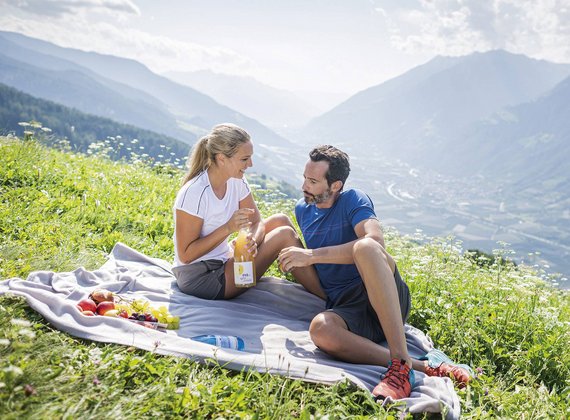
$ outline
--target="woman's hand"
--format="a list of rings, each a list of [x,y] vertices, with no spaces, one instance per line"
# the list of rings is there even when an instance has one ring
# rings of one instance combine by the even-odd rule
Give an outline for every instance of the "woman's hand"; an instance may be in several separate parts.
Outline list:
[[[256,257],[258,252],[258,246],[256,241],[253,237],[253,233],[249,232],[247,236],[248,241],[247,244],[247,249],[250,254],[254,257]]]
[[[254,212],[254,210],[250,208],[243,208],[236,210],[230,219],[226,224],[227,228],[228,228],[229,234],[239,231],[241,228],[245,228],[249,227],[253,223],[248,219]]]

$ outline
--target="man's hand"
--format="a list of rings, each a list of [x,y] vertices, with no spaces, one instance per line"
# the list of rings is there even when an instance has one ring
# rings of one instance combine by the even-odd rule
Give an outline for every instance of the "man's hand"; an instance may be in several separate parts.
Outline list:
[[[295,268],[300,267],[304,267],[312,265],[311,259],[312,255],[312,250],[310,250],[298,247],[287,247],[282,250],[278,256],[278,264],[282,272],[286,273],[290,272]]]

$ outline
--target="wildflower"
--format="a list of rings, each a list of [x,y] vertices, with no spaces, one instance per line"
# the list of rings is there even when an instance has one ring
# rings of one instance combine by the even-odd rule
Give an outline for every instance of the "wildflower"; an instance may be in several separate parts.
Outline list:
[[[9,375],[16,376],[22,375],[23,373],[22,369],[16,366],[12,365],[9,366],[3,369],[3,373],[4,372]]]
[[[114,356],[113,354],[113,359],[115,362],[119,362],[123,360],[124,359],[124,355],[120,354],[115,354]]]
[[[91,361],[95,364],[99,364],[101,361],[101,357],[102,353],[101,349],[100,349],[96,347],[90,350],[89,351],[89,356]]]
[[[477,367],[476,370],[478,376],[483,375],[484,372],[482,368],[481,367]]]
[[[32,339],[35,338],[36,334],[31,330],[27,328],[22,328],[18,333],[18,334],[28,338],[28,339]]]
[[[95,376],[93,379],[93,385],[97,386],[101,384],[101,381]]]
[[[20,319],[16,318],[11,320],[11,323],[16,326],[25,327],[30,327],[31,325],[32,324],[28,321],[24,319]]]

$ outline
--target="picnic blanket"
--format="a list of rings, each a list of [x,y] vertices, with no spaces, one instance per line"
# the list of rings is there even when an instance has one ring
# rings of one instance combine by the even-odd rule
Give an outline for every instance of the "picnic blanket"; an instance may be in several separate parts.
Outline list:
[[[147,256],[119,242],[111,252],[107,261],[101,268],[91,271],[80,268],[72,272],[39,271],[31,273],[26,280],[14,278],[0,282],[0,294],[9,293],[25,297],[29,305],[57,328],[74,336],[91,340],[132,346],[161,354],[187,357],[203,363],[213,359],[229,369],[252,369],[317,383],[331,384],[347,379],[361,388],[372,390],[386,370],[384,367],[347,363],[334,359],[317,348],[310,339],[308,328],[313,317],[324,309],[324,301],[307,292],[299,285],[280,278],[265,277],[253,288],[236,298],[225,301],[210,301],[183,294],[178,288],[169,262]],[[90,291],[103,287],[126,298],[147,298],[153,306],[166,305],[171,313],[180,317],[180,329],[163,332],[143,327],[120,318],[83,316],[76,308],[76,303],[89,295]],[[409,398],[403,399],[410,413],[443,413],[449,419],[460,418],[459,399],[449,378],[428,377],[417,371],[415,385]],[[241,337],[246,345],[243,351],[221,348],[193,340],[190,337],[204,334],[233,335]],[[431,341],[424,333],[406,324],[406,337],[411,357],[419,358],[434,347]]]

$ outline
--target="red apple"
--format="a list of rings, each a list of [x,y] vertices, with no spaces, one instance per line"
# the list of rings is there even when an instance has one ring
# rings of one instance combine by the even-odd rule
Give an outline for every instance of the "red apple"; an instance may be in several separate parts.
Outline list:
[[[104,315],[107,311],[116,309],[115,308],[115,304],[112,302],[108,301],[104,301],[98,304],[96,309],[98,314],[100,315]]]
[[[113,293],[105,289],[96,289],[88,296],[97,304],[106,301],[114,302],[114,298]]]
[[[96,308],[97,308],[96,304],[90,299],[84,299],[80,301],[79,301],[77,305],[81,312],[82,311],[89,311],[96,312]]]
[[[127,311],[123,309],[119,311],[118,315],[119,317],[128,318],[129,316]]]
[[[95,313],[93,311],[87,310],[86,311],[82,311],[81,313],[86,316],[95,316]]]

